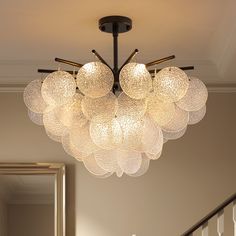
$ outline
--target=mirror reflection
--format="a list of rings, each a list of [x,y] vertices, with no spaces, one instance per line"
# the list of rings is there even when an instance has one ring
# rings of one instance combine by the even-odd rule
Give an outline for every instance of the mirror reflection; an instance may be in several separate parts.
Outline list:
[[[0,236],[50,236],[54,235],[54,193],[55,177],[52,175],[0,175]]]

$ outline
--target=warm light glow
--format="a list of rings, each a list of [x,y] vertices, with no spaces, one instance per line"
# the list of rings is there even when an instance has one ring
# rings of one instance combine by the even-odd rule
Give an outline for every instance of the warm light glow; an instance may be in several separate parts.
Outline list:
[[[92,98],[96,98],[104,96],[109,93],[112,88],[114,81],[114,77],[112,72],[109,67],[108,67],[104,64],[100,62],[93,62],[85,64],[78,72],[77,77],[77,84],[81,92],[85,95]]]

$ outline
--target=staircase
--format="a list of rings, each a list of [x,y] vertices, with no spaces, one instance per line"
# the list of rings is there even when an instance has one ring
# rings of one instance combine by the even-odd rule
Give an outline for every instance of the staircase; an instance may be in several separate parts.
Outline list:
[[[191,228],[181,235],[182,236],[193,236],[193,235],[196,231],[201,230],[201,235],[204,236],[210,236],[209,231],[208,223],[212,218],[216,216],[217,218],[217,232],[219,236],[223,236],[224,234],[224,209],[228,206],[232,205],[232,220],[234,224],[234,236],[236,236],[236,193],[233,195],[216,208],[194,225]]]

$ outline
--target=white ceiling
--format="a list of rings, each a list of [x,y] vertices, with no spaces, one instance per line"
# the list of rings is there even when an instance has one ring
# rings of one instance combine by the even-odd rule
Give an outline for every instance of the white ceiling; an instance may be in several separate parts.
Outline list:
[[[39,1],[23,0],[0,1],[0,84],[20,84],[25,83],[39,76],[37,72],[37,68],[54,68],[58,67],[53,61],[54,57],[59,57],[78,61],[84,63],[94,59],[90,52],[94,47],[107,61],[112,62],[112,37],[108,34],[102,33],[98,30],[97,23],[98,19],[107,15],[125,15],[133,18],[133,30],[129,33],[120,35],[120,64],[135,47],[139,49],[138,61],[145,62],[173,54],[177,57],[172,63],[176,65],[194,65],[197,69],[191,74],[195,74],[208,83],[236,83],[236,74],[234,68],[236,61],[236,23],[235,18],[236,0],[201,0],[197,1],[189,0],[147,0],[143,1],[129,0],[89,0],[85,1],[77,0],[43,0]]]

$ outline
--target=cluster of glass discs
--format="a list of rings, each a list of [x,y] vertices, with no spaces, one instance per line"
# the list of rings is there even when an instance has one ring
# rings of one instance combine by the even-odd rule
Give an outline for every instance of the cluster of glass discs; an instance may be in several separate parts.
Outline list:
[[[203,82],[197,78],[187,76],[185,72],[176,67],[167,67],[156,73],[153,79],[145,65],[131,62],[125,65],[120,72],[119,80],[122,91],[113,93],[114,77],[113,72],[104,64],[100,62],[90,62],[79,69],[76,78],[67,72],[59,70],[48,75],[43,81],[40,79],[30,82],[24,90],[24,101],[28,109],[28,115],[33,122],[39,125],[43,125],[48,136],[55,141],[61,142],[65,151],[79,161],[83,162],[87,170],[95,176],[103,178],[116,174],[119,178],[124,174],[135,177],[143,175],[148,170],[150,160],[157,160],[161,155],[163,148],[163,144],[169,140],[174,140],[183,136],[188,126],[198,123],[204,116],[206,112],[206,103],[208,95],[207,89]]]

